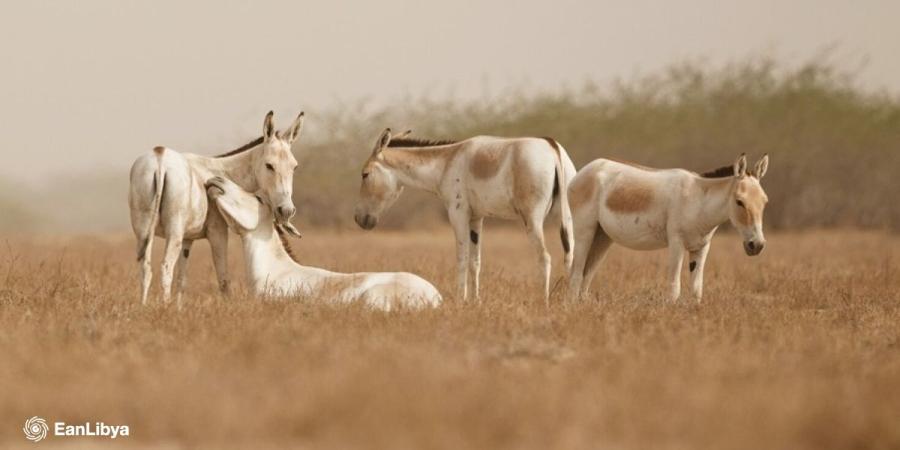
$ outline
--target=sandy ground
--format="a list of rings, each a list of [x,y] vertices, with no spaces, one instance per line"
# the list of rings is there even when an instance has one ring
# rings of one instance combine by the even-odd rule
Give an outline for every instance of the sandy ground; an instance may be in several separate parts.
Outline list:
[[[562,305],[558,290],[549,311],[538,301],[535,258],[521,231],[486,229],[481,304],[463,304],[452,297],[454,259],[450,231],[343,233],[311,229],[294,245],[305,263],[342,271],[409,270],[430,279],[448,298],[438,310],[385,314],[354,307],[331,307],[322,299],[265,301],[248,296],[241,281],[231,299],[218,296],[206,243],[194,246],[184,309],[156,303],[144,308],[137,304],[137,271],[130,236],[22,237],[0,239],[0,447],[43,448],[584,448],[759,449],[900,448],[900,235],[845,230],[770,234],[766,251],[756,259],[743,256],[737,236],[722,234],[715,239],[707,268],[704,304],[664,302],[665,252],[634,252],[614,247],[594,285],[595,297],[577,305]],[[23,421],[37,414],[51,422],[128,424],[131,436],[114,439],[49,437],[37,446],[23,439]],[[234,245],[231,266],[236,279],[243,280],[242,256]],[[560,250],[554,239],[554,281],[560,277]]]

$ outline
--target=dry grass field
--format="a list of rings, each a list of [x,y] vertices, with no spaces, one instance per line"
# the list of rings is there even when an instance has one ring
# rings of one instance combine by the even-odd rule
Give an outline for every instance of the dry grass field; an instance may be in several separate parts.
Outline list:
[[[614,248],[596,282],[594,300],[564,307],[557,299],[548,311],[537,301],[534,258],[522,231],[487,228],[485,235],[482,304],[461,304],[449,297],[442,308],[422,312],[376,313],[356,307],[328,307],[313,300],[264,301],[239,293],[225,300],[214,293],[215,280],[206,243],[195,245],[185,306],[136,304],[137,280],[132,237],[10,237],[0,244],[0,448],[449,448],[878,449],[900,448],[900,236],[877,232],[828,231],[771,233],[765,253],[753,259],[743,255],[738,237],[723,232],[715,239],[707,269],[704,304],[663,302],[664,252],[640,253]],[[347,232],[338,234],[312,229],[295,246],[305,263],[345,271],[409,269],[431,279],[448,297],[453,284],[451,231],[442,227],[433,232]],[[129,424],[132,436],[118,439],[51,437],[36,445],[25,440],[20,427],[34,414],[52,421]],[[234,245],[231,272],[243,280],[242,258]],[[554,263],[559,266],[559,245],[554,241]]]

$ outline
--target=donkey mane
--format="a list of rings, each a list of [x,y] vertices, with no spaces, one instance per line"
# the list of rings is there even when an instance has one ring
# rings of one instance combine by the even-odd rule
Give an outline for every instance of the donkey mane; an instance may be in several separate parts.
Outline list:
[[[436,140],[417,138],[399,138],[397,139],[393,139],[389,142],[388,147],[429,147],[447,145],[456,143],[459,141],[451,140]]]
[[[263,143],[264,138],[261,136],[257,138],[240,147],[226,153],[220,154],[215,156],[215,158],[220,158],[232,156],[249,150]]]
[[[275,228],[278,236],[283,248],[291,259],[295,262],[299,264],[300,262],[294,252],[291,246],[285,233],[280,226],[275,225]]]
[[[721,178],[730,177],[735,175],[733,165],[728,165],[730,166],[725,166],[712,170],[702,173],[700,177],[709,178]]]

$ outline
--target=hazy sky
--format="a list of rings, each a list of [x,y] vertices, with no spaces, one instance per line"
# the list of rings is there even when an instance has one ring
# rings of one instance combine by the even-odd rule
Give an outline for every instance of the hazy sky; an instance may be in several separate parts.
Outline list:
[[[806,59],[837,43],[836,61],[852,68],[869,58],[860,79],[866,86],[900,92],[900,1],[761,0],[733,2],[719,0],[595,1],[404,1],[172,1],[80,1],[5,2],[0,19],[0,141],[3,179],[34,181],[63,172],[77,174],[96,169],[125,171],[135,156],[159,143],[183,151],[207,152],[234,147],[258,132],[263,113],[272,108],[281,127],[302,108],[309,113],[315,133],[315,110],[366,97],[383,102],[407,93],[470,97],[519,85],[551,89],[592,79],[602,83],[617,77],[650,72],[673,62],[702,57],[716,63],[771,51],[789,61]]]

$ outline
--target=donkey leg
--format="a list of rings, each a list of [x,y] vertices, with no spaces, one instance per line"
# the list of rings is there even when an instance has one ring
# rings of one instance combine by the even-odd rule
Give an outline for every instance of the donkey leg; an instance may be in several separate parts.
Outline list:
[[[227,296],[230,292],[230,283],[227,265],[228,243],[228,233],[223,220],[222,227],[210,223],[207,232],[207,236],[210,246],[214,265],[219,285],[219,289],[221,293]],[[213,209],[210,209],[210,217],[213,213]],[[218,215],[218,210],[214,213]]]
[[[703,278],[705,263],[710,247],[710,243],[708,242],[698,250],[689,252],[689,270],[691,274],[691,283],[692,295],[697,302],[700,303],[702,298],[703,282]]]
[[[567,295],[567,302],[572,302],[578,300],[583,289],[584,272],[591,247],[593,238],[598,226],[595,220],[579,220],[576,216],[573,221],[574,228],[573,232],[574,236],[573,260],[572,265],[569,271],[569,283]]]
[[[550,283],[551,265],[550,256],[546,248],[544,237],[541,216],[526,219],[526,231],[534,247],[538,254],[538,259],[537,261],[540,274],[543,278],[543,289],[545,306],[549,307],[549,295]]]
[[[165,252],[161,269],[161,280],[162,294],[164,302],[168,302],[171,296],[172,284],[176,263],[181,256],[182,236],[171,236],[167,239]]]
[[[454,209],[449,216],[450,221],[454,231],[456,241],[457,259],[457,288],[459,298],[464,301],[468,300],[467,286],[468,288],[467,273],[468,270],[467,263],[468,258],[469,226],[470,219],[467,213],[453,213],[457,210]]]
[[[143,254],[142,258],[139,262],[139,265],[141,277],[141,304],[146,306],[150,287],[152,280],[151,252],[152,248],[152,242],[147,247],[147,251]],[[143,242],[139,242],[139,245],[143,245]],[[153,239],[152,234],[149,239]]]
[[[177,294],[176,298],[179,305],[181,304],[182,295],[186,289],[186,283],[187,279],[186,276],[188,260],[193,241],[191,240],[184,240],[182,243],[182,248],[175,269],[175,279]]]
[[[669,243],[669,265],[668,274],[670,285],[669,299],[673,302],[677,301],[680,295],[681,281],[681,273],[685,250],[680,240],[670,238]]]
[[[604,231],[601,227],[597,226],[591,244],[584,271],[584,280],[582,286],[582,291],[581,296],[586,297],[589,292],[591,283],[607,253],[612,243],[611,239]]]
[[[469,229],[470,229],[469,262],[469,275],[472,279],[472,293],[476,301],[480,301],[479,290],[479,282],[481,263],[480,259],[481,253],[481,245],[483,222],[483,218],[473,219],[470,220]]]

